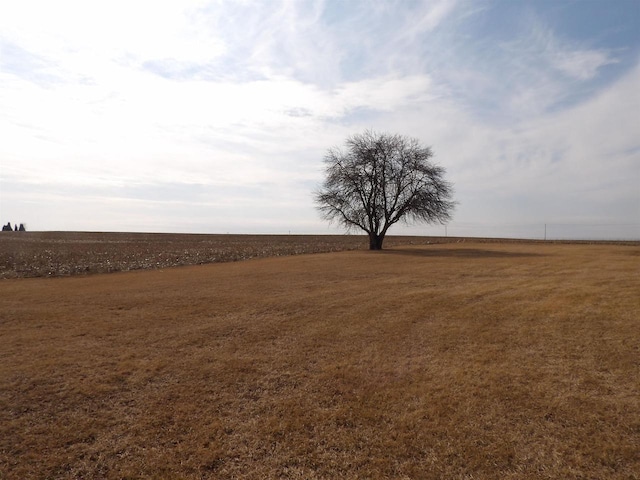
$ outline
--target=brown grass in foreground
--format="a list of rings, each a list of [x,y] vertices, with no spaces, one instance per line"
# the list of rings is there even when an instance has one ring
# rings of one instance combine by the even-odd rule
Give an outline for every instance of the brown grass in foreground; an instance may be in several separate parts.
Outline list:
[[[497,244],[467,244],[399,247],[381,252],[356,251],[84,277],[0,281],[0,479],[238,478],[549,479],[638,479],[640,466],[640,248],[636,246]]]

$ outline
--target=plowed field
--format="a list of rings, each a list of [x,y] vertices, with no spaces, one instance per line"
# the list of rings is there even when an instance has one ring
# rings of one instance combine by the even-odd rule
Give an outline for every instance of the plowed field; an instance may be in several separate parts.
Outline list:
[[[259,258],[362,249],[369,247],[365,236],[357,235],[210,235],[176,234],[105,233],[69,232],[0,232],[0,278],[41,277],[62,276],[123,271],[157,269],[180,266],[238,261]],[[388,236],[384,246],[448,242],[461,239],[427,237]]]

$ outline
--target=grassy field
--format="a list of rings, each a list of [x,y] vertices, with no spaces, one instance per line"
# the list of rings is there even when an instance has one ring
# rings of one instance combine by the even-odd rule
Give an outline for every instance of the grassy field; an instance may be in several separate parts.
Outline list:
[[[359,250],[100,275],[0,280],[0,479],[271,478],[328,479],[640,479],[640,245],[578,245],[530,243],[467,243],[397,246],[381,252]]]

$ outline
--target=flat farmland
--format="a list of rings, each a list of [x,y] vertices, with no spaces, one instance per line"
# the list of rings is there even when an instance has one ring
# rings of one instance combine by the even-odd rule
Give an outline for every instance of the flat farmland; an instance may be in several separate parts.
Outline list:
[[[77,232],[3,232],[0,236],[0,278],[40,277],[63,276],[137,270],[157,269],[180,266],[239,261],[259,258],[362,249],[368,247],[367,237],[360,235],[222,235]],[[422,243],[437,243],[460,240],[448,238],[396,236],[388,236],[386,246]]]
[[[327,479],[640,479],[640,245],[485,242],[434,243],[424,239],[411,245],[392,244],[384,251],[353,250],[103,274],[0,280],[0,479],[272,478]]]

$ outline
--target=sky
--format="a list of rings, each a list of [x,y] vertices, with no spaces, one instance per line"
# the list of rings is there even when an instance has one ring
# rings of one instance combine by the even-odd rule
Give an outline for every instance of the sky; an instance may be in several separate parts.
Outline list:
[[[395,225],[388,234],[553,238],[640,239],[640,0],[339,0],[183,1],[144,0],[78,1],[23,0],[0,3],[0,223],[24,223],[28,230],[123,231],[199,233],[332,234],[344,231],[323,221],[313,203],[313,191],[322,184],[324,155],[329,148],[342,146],[348,136],[368,130],[412,136],[434,151],[434,162],[445,168],[458,204],[449,225]]]

